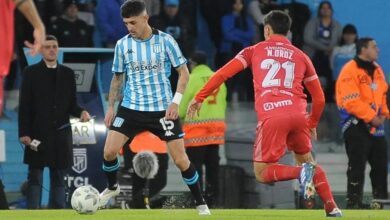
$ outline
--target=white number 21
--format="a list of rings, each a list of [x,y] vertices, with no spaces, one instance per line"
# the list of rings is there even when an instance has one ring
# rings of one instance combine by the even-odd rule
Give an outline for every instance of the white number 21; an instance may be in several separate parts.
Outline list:
[[[277,61],[273,59],[266,59],[261,62],[261,69],[264,69],[268,70],[268,71],[262,83],[262,87],[267,87],[280,86],[280,79],[275,78],[276,75],[279,71],[281,66],[285,71],[285,75],[283,85],[287,88],[292,88],[293,84],[295,63],[291,62],[292,61],[287,61],[281,64]]]

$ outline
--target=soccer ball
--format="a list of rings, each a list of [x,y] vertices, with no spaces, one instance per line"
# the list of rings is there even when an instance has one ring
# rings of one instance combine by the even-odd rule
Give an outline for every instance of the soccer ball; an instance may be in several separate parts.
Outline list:
[[[99,206],[99,193],[97,189],[90,185],[85,185],[87,186],[82,186],[77,188],[73,193],[71,199],[71,205],[72,207],[77,213],[82,214],[94,214],[97,210]]]

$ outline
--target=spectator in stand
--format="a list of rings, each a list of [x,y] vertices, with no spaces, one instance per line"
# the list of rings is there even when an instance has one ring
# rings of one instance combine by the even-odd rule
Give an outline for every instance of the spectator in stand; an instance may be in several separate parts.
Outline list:
[[[34,0],[35,3],[39,14],[41,16],[42,20],[46,27],[48,27],[53,20],[63,12],[63,4],[64,0]]]
[[[342,38],[340,43],[338,47],[337,45],[332,52],[330,59],[330,64],[332,71],[332,77],[333,83],[335,82],[341,70],[342,66],[350,60],[353,59],[356,54],[356,42],[358,39],[358,35],[357,30],[355,26],[351,24],[348,24],[344,26],[342,33]]]
[[[249,14],[252,18],[254,22],[254,27],[255,33],[254,42],[259,42],[262,38],[260,32],[263,26],[263,19],[264,15],[261,10],[261,0],[252,0],[248,5],[248,16]]]
[[[338,76],[343,66],[349,61],[355,57],[356,53],[356,42],[358,38],[356,27],[351,24],[347,24],[343,29],[342,38],[339,45],[334,48],[330,57],[330,66],[332,70],[332,78],[331,85],[335,85]],[[318,127],[319,133],[319,138],[323,141],[331,140],[337,142],[341,144],[343,140],[342,139],[341,130],[339,124],[340,124],[339,119],[333,116],[339,113],[338,107],[333,103],[328,103],[327,107],[324,112],[324,118],[322,122]]]
[[[144,0],[146,7],[147,12],[150,17],[155,16],[160,14],[161,8],[160,4],[160,0]]]
[[[197,38],[198,28],[197,23],[198,15],[197,17],[198,5],[198,1],[190,0],[180,0],[179,8],[179,12],[184,16],[185,16],[193,30],[194,37]]]
[[[186,16],[185,16],[179,12],[179,0],[165,0],[164,5],[163,11],[158,16],[154,16],[150,18],[150,23],[151,27],[158,29],[171,35],[177,42],[182,51],[184,57],[188,57],[193,53],[195,46],[195,34],[196,32],[190,23]],[[178,79],[178,75],[176,71],[172,67],[172,73],[169,78],[172,86],[173,94],[177,86]]]
[[[199,5],[200,11],[205,20],[207,24],[210,37],[214,44],[215,48],[219,48],[222,37],[221,24],[221,19],[224,15],[229,13],[231,10],[231,6],[230,4],[226,4],[227,0],[199,0]]]
[[[86,22],[89,27],[93,30],[95,26],[95,14],[94,14],[96,7],[96,2],[92,0],[88,0],[87,2],[81,3],[78,4],[79,7],[78,18]]]
[[[251,16],[253,20],[255,25],[254,26],[255,33],[254,42],[264,41],[263,30],[263,21],[264,15],[268,13],[269,11],[277,9],[279,6],[274,2],[270,0],[252,0],[248,5],[248,15],[250,15]]]
[[[117,41],[124,36],[128,34],[127,30],[120,15],[120,6],[123,4],[124,0],[99,0],[97,5],[96,14],[97,27],[98,27],[104,46],[110,48],[114,48]]]
[[[191,26],[189,21],[186,16],[185,16],[179,12],[179,0],[165,0],[163,10],[158,16],[154,16],[150,18],[150,23],[152,27],[160,30],[169,34],[176,40],[184,55],[186,57],[190,56],[193,52],[195,47],[195,40],[194,36],[197,31]]]
[[[357,32],[356,27],[348,23],[343,29],[342,38],[340,44],[334,48],[330,57],[330,64],[332,71],[332,78],[331,85],[335,85],[338,76],[341,70],[345,63],[354,58],[356,54],[356,48],[355,44],[357,40]],[[341,130],[339,125],[339,121],[334,115],[338,114],[338,110],[337,106],[333,103],[328,103],[327,107],[324,112],[325,117],[322,123],[318,126],[318,130],[321,131],[319,136],[323,141],[330,140],[342,143],[342,139]]]
[[[82,20],[78,18],[78,13],[79,11],[78,6],[76,1],[72,0],[66,0],[64,3],[64,12],[62,16],[54,20],[51,24],[49,32],[53,35],[56,36],[62,47],[93,47],[92,35],[90,27]]]
[[[329,58],[331,54],[333,49],[339,42],[341,38],[342,28],[339,22],[333,18],[333,9],[331,3],[328,1],[322,1],[319,6],[318,9],[317,17],[313,18],[306,24],[304,32],[304,42],[303,49],[306,54],[311,58],[316,69],[322,85],[325,91],[326,101],[334,101],[333,95],[334,93],[334,86],[332,83],[332,72],[330,67]]]
[[[252,19],[246,15],[246,11],[244,5],[243,0],[231,0],[231,13],[222,17],[221,23],[223,36],[216,59],[216,64],[217,68],[221,67],[231,59],[244,48],[251,44],[254,36],[254,27]],[[237,74],[226,82],[228,91],[227,98],[228,101],[232,100],[232,96],[234,92],[238,92],[238,101],[253,101],[253,90],[252,79],[250,71],[246,71],[242,74]]]

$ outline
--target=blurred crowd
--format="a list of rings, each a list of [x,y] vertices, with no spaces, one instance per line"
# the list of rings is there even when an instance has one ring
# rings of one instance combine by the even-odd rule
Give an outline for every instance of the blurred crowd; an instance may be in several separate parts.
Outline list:
[[[171,34],[179,44],[184,55],[189,58],[197,48],[198,39],[202,37],[203,32],[198,34],[198,16],[202,16],[208,27],[201,27],[207,29],[216,52],[210,59],[210,66],[216,69],[223,65],[243,48],[264,40],[263,33],[263,16],[270,11],[276,9],[287,11],[293,19],[293,23],[289,37],[293,44],[307,53],[313,61],[325,92],[327,102],[334,102],[334,84],[341,67],[345,62],[355,56],[355,42],[358,36],[356,27],[349,23],[343,28],[338,21],[333,18],[333,9],[331,3],[327,1],[321,2],[316,14],[312,14],[307,5],[293,1],[287,4],[280,4],[272,0],[145,0],[152,27]],[[119,12],[120,7],[124,0],[35,0],[36,6],[49,34],[56,36],[59,41],[60,47],[104,47],[111,48],[115,46],[116,41],[128,33]],[[5,90],[18,89],[18,73],[27,65],[23,52],[23,40],[32,39],[32,28],[20,13],[15,14],[15,29],[16,35],[14,60],[11,65],[11,69],[5,83]],[[254,101],[252,77],[249,69],[227,81],[228,101]],[[172,74],[172,87],[176,89],[177,74]]]

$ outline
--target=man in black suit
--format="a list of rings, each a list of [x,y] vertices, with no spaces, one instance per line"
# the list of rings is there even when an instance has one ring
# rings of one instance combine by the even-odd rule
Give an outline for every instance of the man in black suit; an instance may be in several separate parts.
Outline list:
[[[69,118],[70,115],[80,118],[80,121],[88,121],[90,117],[89,113],[77,104],[75,76],[73,70],[57,62],[58,50],[58,41],[54,36],[48,35],[43,45],[41,52],[43,57],[42,61],[37,64],[27,67],[24,71],[19,103],[19,141],[25,145],[24,163],[28,164],[28,181],[27,208],[32,209],[40,208],[42,185],[42,173],[45,166],[49,167],[50,171],[50,187],[49,208],[65,208],[65,184],[64,180],[65,170],[71,166],[73,153],[72,148],[72,133]]]

